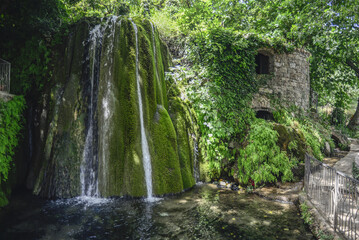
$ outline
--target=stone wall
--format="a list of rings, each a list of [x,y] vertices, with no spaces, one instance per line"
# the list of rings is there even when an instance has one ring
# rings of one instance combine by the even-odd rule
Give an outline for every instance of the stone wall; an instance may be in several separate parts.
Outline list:
[[[270,99],[278,100],[280,104],[286,106],[295,105],[305,110],[308,110],[310,106],[309,97],[310,99],[310,89],[309,66],[309,58],[310,54],[304,50],[300,49],[296,50],[291,53],[286,53],[276,54],[273,50],[265,49],[259,49],[257,52],[269,56],[269,68],[271,72],[269,75],[264,74],[260,74],[256,77],[268,78],[266,84],[259,88],[259,92],[253,96],[252,107],[257,110],[262,109],[272,109],[273,107]]]

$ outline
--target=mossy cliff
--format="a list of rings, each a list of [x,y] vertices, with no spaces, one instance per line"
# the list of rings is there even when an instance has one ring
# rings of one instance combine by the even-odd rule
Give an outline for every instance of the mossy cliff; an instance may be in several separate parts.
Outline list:
[[[114,17],[96,26],[85,21],[75,26],[57,60],[52,81],[52,86],[44,96],[43,112],[43,125],[39,130],[42,134],[42,145],[39,156],[33,160],[29,180],[35,193],[47,197],[73,197],[81,194],[80,170],[83,159],[89,119],[93,118],[93,153],[99,196],[147,196],[142,157],[140,119],[136,75],[136,38],[134,24],[137,26],[139,79],[142,96],[144,124],[151,157],[153,190],[155,195],[179,192],[195,184],[194,171],[195,142],[191,136],[193,122],[188,112],[190,108],[180,99],[171,99],[169,108],[165,79],[165,72],[171,64],[167,48],[160,39],[157,31],[148,20],[118,18]],[[91,52],[89,38],[97,26],[100,35],[96,43],[97,50],[93,55]],[[89,111],[90,102],[95,101],[93,111]],[[91,71],[94,78],[89,89]],[[97,61],[92,60],[96,57]]]
[[[28,180],[31,184],[27,187],[33,188],[34,194],[39,194],[45,197],[70,197],[78,195],[80,190],[79,178],[81,158],[84,144],[84,139],[85,117],[87,109],[86,102],[82,89],[86,83],[84,77],[82,64],[86,49],[82,42],[88,34],[88,25],[85,21],[75,26],[69,37],[66,46],[63,51],[59,54],[54,71],[53,78],[54,85],[43,97],[43,107],[40,122],[40,128],[37,129],[40,133],[39,145],[42,145],[38,155],[34,157]]]

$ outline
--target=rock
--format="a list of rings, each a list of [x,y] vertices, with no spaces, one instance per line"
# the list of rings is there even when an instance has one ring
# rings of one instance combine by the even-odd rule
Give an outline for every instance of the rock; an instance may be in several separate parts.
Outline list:
[[[170,215],[168,213],[164,212],[162,214],[162,212],[158,214],[162,217],[168,217]]]
[[[236,191],[240,190],[239,189],[237,185],[236,184],[232,184],[231,186],[231,190]]]
[[[324,153],[326,156],[330,156],[331,155],[331,151],[330,144],[327,142],[325,142],[324,147]]]
[[[350,144],[350,142],[348,138],[343,134],[340,131],[336,130],[332,130],[331,137],[334,141],[336,146],[341,147],[345,146],[349,146]],[[342,150],[344,150],[343,148]]]

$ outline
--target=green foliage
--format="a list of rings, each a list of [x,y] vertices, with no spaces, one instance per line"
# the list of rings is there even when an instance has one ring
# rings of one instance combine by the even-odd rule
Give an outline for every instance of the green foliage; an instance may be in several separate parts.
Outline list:
[[[18,144],[19,134],[22,128],[23,124],[22,112],[23,112],[25,104],[25,100],[22,96],[18,96],[7,102],[0,101],[0,183],[7,180],[9,171],[11,167],[11,162],[15,152],[14,151]]]
[[[320,230],[319,230],[316,235],[319,240],[333,240],[334,238],[334,236],[329,234],[326,234],[324,231]]]
[[[210,176],[214,178],[219,177],[222,165],[222,161],[225,159],[231,161],[235,160],[235,151],[229,150],[228,146],[230,139],[243,136],[249,123],[254,117],[253,111],[248,107],[248,103],[244,100],[239,98],[231,91],[219,88],[217,85],[211,82],[207,82],[201,87],[202,80],[196,79],[191,84],[192,89],[189,93],[190,98],[192,101],[198,117],[198,121],[200,128],[201,136],[200,147],[205,149],[205,160],[209,162]]]
[[[43,88],[45,83],[50,79],[51,75],[50,69],[51,67],[51,51],[44,41],[43,41],[38,38],[34,37],[29,40],[25,42],[24,48],[21,48],[20,55],[16,59],[15,64],[17,65],[13,69],[11,91],[16,94],[26,94],[30,91],[35,89],[36,91],[41,92]]]
[[[58,0],[62,2],[67,14],[68,18],[70,22],[75,22],[83,18],[88,17],[95,17],[99,18],[106,17],[112,15],[122,15],[130,13],[130,6],[137,6],[137,1],[133,1],[132,5],[130,4],[132,1],[103,0]]]
[[[306,203],[305,202],[301,204],[300,205],[301,213],[301,217],[304,221],[305,223],[309,225],[313,224],[313,218],[310,212],[310,209]]]
[[[273,130],[272,124],[261,119],[258,119],[251,124],[251,128],[247,137],[245,140],[247,144],[245,148],[240,151],[240,155],[238,161],[238,168],[239,170],[238,175],[240,182],[247,184],[252,179],[256,185],[262,182],[276,182],[280,176],[282,181],[292,180],[293,176],[291,169],[295,166],[296,163],[288,158],[285,152],[280,150],[279,146],[277,146],[278,134],[275,130]]]
[[[200,32],[193,36],[190,56],[195,64],[200,64],[201,66],[205,66],[208,74],[206,77],[216,83],[219,87],[228,89],[232,92],[243,95],[248,95],[248,93],[255,91],[257,86],[254,76],[254,70],[255,66],[254,61],[255,52],[258,46],[252,41],[256,39],[248,39],[234,31],[229,29],[217,28],[213,28],[204,33]]]
[[[210,176],[214,178],[219,176],[221,171],[222,163],[225,160],[230,162],[235,160],[235,151],[229,150],[228,145],[231,140],[240,138],[244,136],[249,124],[254,117],[254,113],[249,107],[250,95],[258,88],[254,75],[254,57],[255,51],[249,46],[255,44],[234,31],[222,29],[210,29],[204,34],[197,34],[193,36],[193,44],[190,49],[190,58],[195,65],[191,69],[176,69],[177,72],[176,77],[184,88],[186,88],[187,95],[193,104],[198,117],[200,131],[202,135],[200,147],[206,150],[205,160],[209,162]],[[178,75],[178,71],[183,71],[179,74]]]
[[[161,36],[167,40],[168,40],[173,37],[177,37],[180,33],[179,25],[178,24],[167,12],[161,11],[155,11],[151,16],[151,20],[156,26],[161,34]]]
[[[335,126],[341,125],[345,125],[346,119],[345,113],[343,109],[338,107],[334,109],[332,113],[331,121],[332,125],[337,125]]]

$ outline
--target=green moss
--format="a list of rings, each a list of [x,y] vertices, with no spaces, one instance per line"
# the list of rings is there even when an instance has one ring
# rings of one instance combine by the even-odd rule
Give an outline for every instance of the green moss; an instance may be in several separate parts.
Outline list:
[[[304,136],[293,128],[284,125],[278,124],[274,124],[273,129],[278,132],[278,139],[277,143],[280,147],[281,151],[287,151],[289,155],[289,156],[293,156],[297,158],[299,160],[304,161],[304,159],[306,151],[306,144]]]
[[[176,131],[178,147],[178,154],[180,162],[182,179],[183,181],[183,186],[185,189],[191,187],[195,184],[195,180],[193,175],[194,159],[194,141],[192,137],[195,133],[194,129],[192,129],[194,124],[189,110],[185,103],[179,98],[175,97],[170,99],[169,108],[171,114],[171,118]]]
[[[136,61],[135,36],[133,27],[131,22],[127,20],[122,20],[119,38],[115,45],[114,76],[112,85],[113,105],[111,123],[113,124],[109,138],[109,150],[108,163],[106,167],[108,180],[107,187],[101,191],[103,196],[117,196],[122,195],[141,196],[145,196],[146,192],[144,181],[144,173],[142,161],[141,139],[136,79],[136,70],[135,72]],[[105,79],[100,78],[100,85],[107,84]]]
[[[162,195],[168,193],[176,193],[182,191],[183,187],[180,166],[177,149],[176,133],[171,120],[166,110],[163,106],[159,105],[158,104],[157,109],[152,126],[151,137],[153,144],[153,155],[152,159],[153,179],[154,193],[157,195]]]

